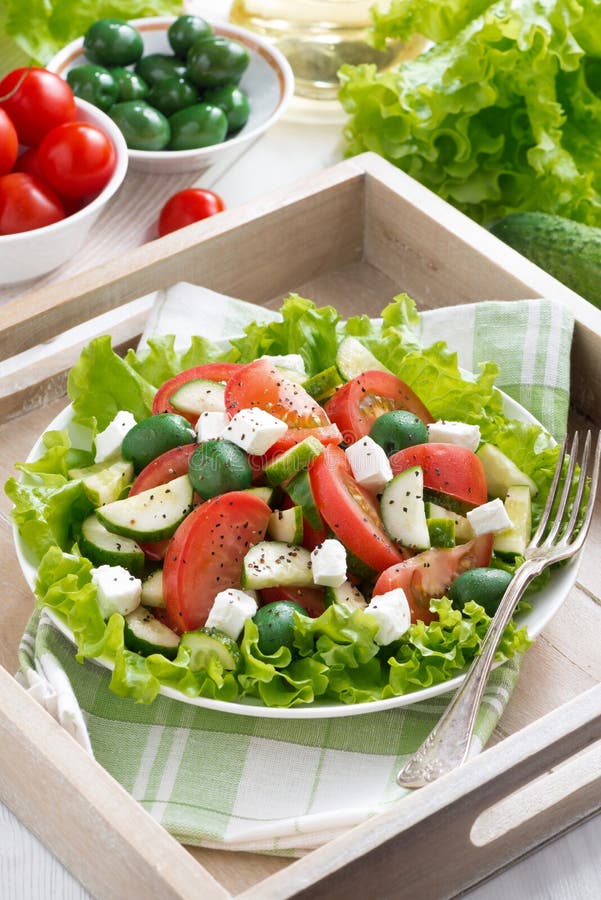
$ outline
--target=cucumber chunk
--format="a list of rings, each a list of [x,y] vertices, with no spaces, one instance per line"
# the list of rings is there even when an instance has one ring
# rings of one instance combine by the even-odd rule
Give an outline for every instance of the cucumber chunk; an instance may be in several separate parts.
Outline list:
[[[141,599],[141,604],[146,607],[153,608],[166,608],[163,592],[163,571],[161,567],[152,573],[142,582]]]
[[[236,642],[226,634],[215,629],[201,628],[194,631],[184,633],[181,638],[180,646],[190,652],[190,661],[189,666],[192,671],[199,671],[207,668],[207,664],[211,658],[216,658],[224,670],[233,671],[238,667],[241,657],[240,651]]]
[[[388,533],[393,539],[405,547],[423,551],[430,547],[430,537],[426,518],[423,494],[423,469],[419,466],[414,466],[397,474],[385,487],[380,501],[382,520]]]
[[[454,525],[455,541],[459,543],[469,542],[474,536],[473,530],[467,517],[451,510],[443,507],[433,502],[425,501],[425,510],[427,519],[440,519],[447,518],[453,521]]]
[[[282,586],[292,586],[303,587],[313,585],[311,554],[307,549],[293,544],[279,541],[263,541],[258,543],[248,551],[243,561],[242,584],[244,588],[258,590],[264,588]]]
[[[244,489],[249,493],[251,493],[262,499],[270,507],[274,498],[274,489],[270,487],[261,486]]]
[[[315,437],[309,436],[284,452],[264,467],[264,473],[269,485],[276,486],[282,484],[295,476],[301,471],[306,469],[310,462],[323,452],[323,445]]]
[[[225,410],[225,386],[221,383],[204,379],[193,379],[185,383],[174,392],[169,399],[170,404],[180,413],[197,416],[206,411],[217,411],[221,412]]]
[[[303,385],[306,392],[318,402],[322,403],[334,394],[336,388],[340,386],[343,382],[337,367],[331,366],[309,378]]]
[[[303,515],[311,527],[316,530],[320,530],[324,528],[324,523],[318,510],[314,499],[310,483],[309,475],[307,470],[302,470],[289,481],[285,487],[285,491],[295,504],[301,506],[303,510]]]
[[[284,510],[275,510],[270,517],[268,524],[268,529],[269,535],[273,540],[293,544],[301,544],[303,536],[303,513],[301,507],[297,506]]]
[[[348,381],[369,370],[375,370],[389,372],[390,370],[381,363],[377,359],[357,338],[350,336],[343,339],[338,348],[336,356],[336,364],[339,371],[343,378]]]
[[[365,609],[368,603],[359,589],[348,580],[336,587],[326,587],[325,592],[325,605],[329,606],[335,603],[344,606],[351,611],[358,609]]]
[[[451,518],[443,517],[441,518],[429,518],[426,520],[430,539],[431,547],[448,548],[456,546],[455,533],[455,523]]]
[[[144,656],[158,652],[169,659],[174,659],[177,653],[180,640],[179,636],[166,625],[158,621],[151,612],[143,608],[138,608],[124,617],[124,640],[127,648]]]
[[[493,444],[485,443],[479,449],[476,454],[479,458],[484,468],[488,494],[494,498],[499,497],[504,500],[509,488],[514,485],[524,485],[528,486],[531,496],[535,496],[537,492],[537,487],[530,477],[519,469],[515,463]]]
[[[116,535],[108,531],[95,515],[91,515],[83,521],[78,543],[82,554],[93,562],[94,566],[107,565],[120,565],[127,569],[133,574],[138,576],[142,573],[145,562],[145,557],[141,548],[133,539]]]
[[[120,499],[133,480],[134,468],[132,463],[123,459],[119,459],[104,463],[99,463],[83,468],[74,468],[69,470],[69,477],[74,480],[81,479],[85,493],[93,505],[97,507]]]
[[[494,535],[493,550],[498,553],[505,554],[523,555],[531,536],[532,523],[531,518],[531,495],[527,485],[512,485],[508,489],[504,504],[507,513],[512,523],[511,527]]]
[[[144,541],[154,541],[171,536],[192,507],[193,491],[190,480],[186,474],[169,482],[99,508],[95,513],[102,524],[111,532]]]

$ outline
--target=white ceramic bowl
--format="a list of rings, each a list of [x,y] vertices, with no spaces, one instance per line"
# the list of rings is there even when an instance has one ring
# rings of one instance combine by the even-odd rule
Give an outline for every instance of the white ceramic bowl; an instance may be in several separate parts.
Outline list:
[[[75,213],[56,223],[30,231],[0,236],[0,285],[14,284],[39,277],[57,268],[73,257],[84,243],[92,227],[110,200],[122,184],[128,167],[128,151],[123,136],[113,121],[103,112],[87,102],[76,98],[77,120],[95,125],[108,135],[114,146],[116,154],[116,164],[115,169],[107,185],[90,203]]]
[[[246,30],[229,24],[210,21],[216,35],[228,37],[243,43],[250,55],[250,62],[240,82],[240,86],[248,95],[251,109],[248,121],[236,135],[218,144],[202,148],[178,151],[154,151],[128,150],[131,169],[158,174],[170,174],[182,172],[200,172],[232,152],[248,145],[271,126],[282,115],[294,92],[294,77],[289,64],[280,52],[259,37]],[[166,32],[175,17],[155,17],[130,20],[142,35],[145,55],[152,53],[172,53]],[[83,51],[83,36],[70,43],[49,62],[47,68],[63,77],[73,68],[87,61]]]

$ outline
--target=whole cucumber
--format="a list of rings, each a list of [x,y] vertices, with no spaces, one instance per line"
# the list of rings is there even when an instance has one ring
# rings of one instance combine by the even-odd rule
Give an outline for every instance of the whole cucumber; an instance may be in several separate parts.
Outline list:
[[[536,212],[513,213],[496,222],[490,229],[492,233],[597,307],[601,307],[601,228],[585,225],[557,215]]]

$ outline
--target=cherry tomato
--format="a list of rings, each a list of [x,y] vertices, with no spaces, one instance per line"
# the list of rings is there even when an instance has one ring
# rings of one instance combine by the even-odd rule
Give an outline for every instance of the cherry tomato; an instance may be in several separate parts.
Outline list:
[[[339,388],[325,405],[325,409],[331,421],[337,424],[346,442],[352,443],[369,434],[372,426],[377,418],[384,413],[401,409],[410,411],[425,423],[433,422],[432,416],[413,390],[400,379],[390,373],[372,370],[358,376]]]
[[[131,487],[129,496],[133,496],[146,490],[168,482],[188,472],[190,457],[198,445],[192,443],[172,448],[154,459],[139,473]],[[164,558],[169,542],[169,538],[160,541],[139,543],[147,558],[153,561],[158,561]]]
[[[373,591],[374,595],[382,594],[397,588],[403,588],[411,610],[411,619],[414,623],[421,619],[427,625],[438,617],[429,608],[430,600],[446,595],[451,585],[458,576],[467,570],[488,566],[492,552],[493,534],[484,534],[473,539],[469,542],[450,549],[430,549],[416,555],[384,571],[376,581]]]
[[[224,210],[225,206],[223,200],[216,194],[208,190],[197,188],[189,188],[178,192],[168,199],[160,213],[158,224],[158,232],[160,237],[198,221],[212,216]]]
[[[394,474],[416,465],[422,467],[424,475],[424,487],[443,494],[455,500],[457,504],[470,508],[486,502],[487,498],[486,478],[480,459],[471,450],[457,445],[441,443],[429,443],[411,446],[397,452],[389,459]]]
[[[24,172],[43,180],[43,174],[39,163],[37,147],[31,147],[19,155],[13,167],[13,171]]]
[[[26,173],[14,172],[0,177],[0,235],[20,233],[50,225],[65,218],[65,210],[59,197],[39,179]]]
[[[244,367],[236,363],[210,363],[187,369],[163,383],[155,395],[152,406],[152,414],[156,414],[166,412],[184,415],[192,424],[196,424],[196,415],[183,413],[172,406],[169,401],[170,397],[184,384],[197,379],[205,379],[210,381],[225,382]]]
[[[325,592],[323,588],[315,587],[297,587],[279,586],[277,587],[262,589],[260,593],[261,597],[262,605],[279,601],[291,601],[303,607],[307,614],[313,618],[320,616],[325,610],[325,603],[324,598]]]
[[[327,445],[322,454],[312,461],[309,468],[311,488],[320,514],[331,529],[348,550],[377,572],[402,561],[405,557],[402,551],[396,547],[386,533],[380,517],[377,502],[369,492],[356,482],[352,474],[344,452],[339,446]]]
[[[41,142],[38,152],[39,164],[46,180],[56,191],[69,197],[80,198],[95,194],[102,190],[111,178],[116,165],[116,154],[112,142],[102,130],[90,124],[81,122],[74,122],[61,125],[48,132]]]
[[[325,411],[303,388],[286,378],[268,360],[258,359],[245,366],[227,381],[225,392],[225,406],[231,417],[241,409],[256,407],[263,409],[288,424],[288,430],[284,435],[269,451],[269,457],[275,456],[311,434],[323,443],[340,443],[341,437],[338,428],[330,422]]]
[[[20,143],[29,146],[37,145],[48,131],[61,124],[76,121],[76,107],[73,93],[67,82],[57,75],[42,68],[20,68],[12,71],[0,81],[0,98],[0,107],[9,115],[17,132]]]
[[[4,110],[0,109],[0,176],[8,173],[12,170],[17,158],[19,144],[16,130],[12,122],[7,114]]]
[[[172,627],[179,632],[196,629],[204,625],[217,593],[224,589],[240,587],[243,557],[249,549],[264,538],[271,513],[270,507],[256,495],[242,491],[220,495],[205,502],[187,516],[174,534],[165,557],[163,571],[163,592]]]

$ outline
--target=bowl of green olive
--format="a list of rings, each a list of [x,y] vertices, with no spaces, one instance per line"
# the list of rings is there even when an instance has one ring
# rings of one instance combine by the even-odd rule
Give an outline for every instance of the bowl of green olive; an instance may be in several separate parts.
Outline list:
[[[116,123],[125,138],[131,169],[160,174],[200,171],[248,145],[274,124],[283,113],[293,94],[294,78],[288,63],[278,50],[252,33],[228,23],[209,22],[200,16],[182,15],[178,17],[154,17],[127,21],[115,18],[100,19],[91,25],[85,34],[64,47],[46,67],[67,80],[76,96],[98,107]]]

